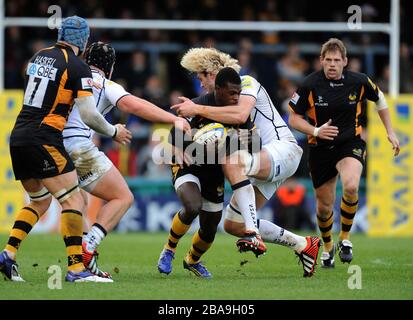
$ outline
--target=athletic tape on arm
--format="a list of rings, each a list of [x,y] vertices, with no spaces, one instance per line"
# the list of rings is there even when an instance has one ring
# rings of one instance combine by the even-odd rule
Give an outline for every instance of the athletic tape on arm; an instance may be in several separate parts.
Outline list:
[[[384,109],[388,108],[387,102],[382,91],[380,89],[379,94],[379,99],[377,100],[375,105],[375,109],[377,112]]]
[[[82,120],[91,128],[97,132],[101,134],[106,136],[111,137],[115,134],[116,128],[105,120],[103,116],[98,112],[95,105],[95,101],[93,96],[85,96],[87,97],[76,98],[75,102],[78,107]]]

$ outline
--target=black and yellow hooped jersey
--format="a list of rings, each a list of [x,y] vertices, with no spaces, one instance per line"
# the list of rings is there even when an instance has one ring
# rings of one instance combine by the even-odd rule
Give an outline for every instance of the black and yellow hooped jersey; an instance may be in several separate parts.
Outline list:
[[[90,70],[86,63],[76,56],[71,48],[63,44],[58,43],[51,47],[43,49],[36,53],[30,60],[26,68],[25,75],[25,86],[23,106],[18,116],[10,138],[10,145],[16,146],[50,144],[58,144],[62,143],[62,131],[72,108],[75,98],[86,96],[92,96],[92,86],[93,82]]]
[[[330,80],[326,78],[323,70],[313,73],[306,77],[302,85],[293,96],[289,103],[289,107],[297,114],[307,116],[310,124],[319,127],[332,118],[332,125],[338,127],[339,133],[337,137],[332,141],[319,139],[309,135],[308,142],[312,145],[328,145],[339,144],[360,135],[362,130],[361,121],[362,112],[365,104],[362,103],[367,99],[376,102],[379,98],[379,89],[365,74],[348,71],[344,71],[341,79],[337,80]]]

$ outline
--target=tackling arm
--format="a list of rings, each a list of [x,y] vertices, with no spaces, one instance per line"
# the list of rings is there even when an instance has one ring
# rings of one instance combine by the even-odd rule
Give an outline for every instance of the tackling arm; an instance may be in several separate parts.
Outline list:
[[[173,124],[177,121],[180,121],[178,117],[160,108],[146,100],[137,97],[132,95],[126,95],[118,101],[117,105],[119,109],[127,113],[133,114],[149,121],[154,122],[169,123]]]
[[[196,115],[227,124],[244,124],[247,120],[250,115],[251,111],[254,106],[256,101],[254,97],[245,95],[241,95],[239,100],[238,105],[226,106],[215,107],[211,106],[207,106],[194,104],[194,111]]]

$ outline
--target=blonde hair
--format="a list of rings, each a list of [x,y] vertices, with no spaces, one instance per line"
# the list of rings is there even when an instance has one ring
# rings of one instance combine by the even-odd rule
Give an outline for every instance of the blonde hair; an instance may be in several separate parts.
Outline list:
[[[321,52],[321,58],[324,58],[327,52],[331,52],[338,51],[340,52],[343,59],[347,58],[346,57],[346,48],[343,42],[340,40],[336,38],[330,38],[329,40],[322,45]]]
[[[192,48],[185,53],[181,60],[181,65],[186,69],[191,72],[198,73],[209,73],[216,74],[225,67],[230,67],[234,69],[238,72],[240,71],[241,67],[238,63],[238,60],[234,59],[230,55],[213,48]]]

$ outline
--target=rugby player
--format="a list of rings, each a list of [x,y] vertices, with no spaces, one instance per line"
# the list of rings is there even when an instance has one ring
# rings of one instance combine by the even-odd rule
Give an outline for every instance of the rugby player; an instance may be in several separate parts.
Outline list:
[[[333,37],[322,45],[320,57],[322,69],[307,76],[289,102],[290,111],[289,124],[294,128],[308,135],[309,151],[309,166],[316,198],[317,221],[324,244],[321,260],[322,267],[333,268],[335,264],[334,257],[337,248],[341,262],[350,263],[353,258],[352,243],[350,239],[350,232],[358,205],[358,190],[366,155],[366,142],[361,138],[362,128],[360,118],[363,113],[362,106],[366,99],[376,103],[376,110],[385,128],[396,157],[399,153],[400,145],[397,137],[392,127],[388,107],[384,96],[380,89],[364,74],[343,69],[347,64],[347,51],[342,41]],[[339,240],[335,248],[332,235],[333,219],[333,208],[336,197],[336,186],[339,175],[341,180],[343,193],[340,206],[341,224]],[[307,114],[308,120],[304,119]]]
[[[94,133],[81,117],[76,103],[63,131],[64,145],[73,161],[79,177],[79,186],[84,190],[101,199],[105,200],[105,204],[98,211],[95,222],[83,239],[82,245],[83,255],[83,261],[87,269],[93,273],[102,277],[111,278],[110,274],[99,269],[97,265],[97,248],[108,232],[116,226],[129,208],[133,204],[134,198],[125,180],[121,174],[104,153],[99,150],[92,140]],[[190,131],[190,127],[186,120],[164,110],[146,100],[135,96],[126,91],[121,85],[111,80],[116,58],[115,49],[109,44],[101,42],[95,42],[88,47],[85,53],[85,60],[91,69],[93,81],[93,94],[95,98],[97,111],[104,116],[115,107],[126,113],[135,115],[152,122],[161,123],[168,123],[183,131]],[[83,210],[87,210],[87,201],[85,201]]]
[[[179,240],[186,234],[195,218],[199,215],[200,227],[193,237],[191,247],[183,261],[184,268],[189,270],[199,277],[212,278],[211,274],[200,260],[201,256],[210,248],[214,240],[218,225],[221,219],[224,199],[224,175],[219,161],[220,155],[215,155],[216,150],[212,149],[214,163],[209,164],[205,156],[194,153],[194,164],[181,166],[175,164],[171,166],[173,183],[177,194],[183,206],[181,210],[175,214],[167,241],[158,261],[158,270],[162,273],[169,274],[172,270],[172,263]],[[203,105],[211,105],[218,106],[237,103],[241,90],[241,80],[237,72],[231,68],[224,68],[216,76],[214,90],[207,94],[194,99],[194,102]],[[213,121],[203,117],[193,117],[190,122],[192,128],[199,129]],[[184,150],[191,147],[174,138],[177,133],[171,132],[171,142],[175,147]],[[248,121],[240,127],[252,133],[254,127],[251,121]],[[227,151],[225,146],[224,157]]]
[[[251,154],[242,150],[238,154],[242,171],[239,166],[228,163],[223,165],[224,175],[231,178],[244,173],[251,182],[252,186],[247,184],[243,189],[234,192],[230,202],[227,207],[224,226],[226,232],[241,238],[236,242],[241,251],[251,250],[256,254],[264,253],[266,249],[262,241],[279,244],[293,249],[302,263],[305,277],[310,276],[314,273],[320,242],[318,237],[302,237],[286,230],[269,221],[262,219],[257,219],[257,224],[255,228],[244,218],[255,214],[255,209],[261,208],[274,194],[279,185],[296,172],[303,152],[293,135],[277,111],[264,87],[257,80],[250,76],[242,76],[242,90],[238,103],[219,107],[199,105],[184,97],[182,102],[171,107],[184,117],[199,116],[204,117],[223,123],[238,125],[244,123],[250,117],[254,123],[262,140],[262,149],[259,153]],[[197,74],[203,88],[210,92],[213,88],[216,75],[223,67],[231,67],[239,71],[240,67],[236,59],[216,49],[210,48],[192,48],[182,58],[181,65],[189,71]]]
[[[58,200],[62,208],[61,217],[61,231],[65,243],[68,262],[68,270],[65,280],[71,282],[109,282],[111,280],[99,277],[86,270],[83,264],[82,250],[83,202],[79,187],[75,167],[63,144],[62,133],[65,124],[75,102],[78,107],[79,113],[85,123],[101,134],[111,137],[116,141],[122,143],[130,143],[131,133],[121,125],[112,126],[96,110],[92,90],[92,76],[89,68],[79,57],[86,47],[90,31],[86,20],[76,15],[63,20],[58,32],[57,43],[36,53],[29,61],[26,69],[23,105],[10,136],[10,151],[15,178],[21,182],[30,199],[30,203],[20,210],[17,216],[4,251],[0,254],[0,271],[11,281],[24,281],[18,271],[16,256],[22,242],[27,236],[34,225],[49,207],[53,196]]]

